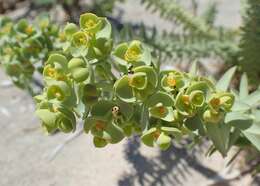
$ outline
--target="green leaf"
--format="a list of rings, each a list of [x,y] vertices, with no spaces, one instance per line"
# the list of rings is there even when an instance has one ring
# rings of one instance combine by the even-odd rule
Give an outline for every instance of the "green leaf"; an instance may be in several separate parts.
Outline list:
[[[260,101],[260,90],[256,90],[256,91],[252,93],[243,99],[242,101],[252,107],[257,105]]]
[[[242,131],[242,132],[249,141],[260,151],[260,122],[254,122],[251,126],[251,127],[247,129]]]
[[[212,141],[217,150],[225,157],[229,148],[230,129],[230,125],[223,123],[214,124],[212,123],[208,123],[207,125],[206,123],[207,133],[207,134]]]
[[[248,96],[248,79],[246,73],[243,73],[242,78],[241,76],[241,81],[240,85],[239,94],[240,99],[243,99]]]
[[[238,112],[229,112],[231,113],[227,113],[225,119],[225,123],[230,125],[236,128],[238,128],[242,130],[244,130],[248,128],[252,125],[253,121],[252,115],[251,117],[250,115]]]
[[[205,135],[205,126],[203,122],[200,117],[196,115],[196,116],[189,118],[186,119],[185,122],[184,121],[186,127],[191,130],[194,131],[198,130],[199,134],[203,136]]]
[[[237,112],[246,112],[250,110],[251,109],[250,105],[247,104],[241,101],[236,100],[234,103],[233,108],[232,106],[232,111]]]
[[[193,75],[191,76],[196,76],[198,71],[197,67],[198,69],[198,64],[197,60],[195,61],[191,64],[189,71],[189,74]]]
[[[236,70],[236,67],[233,67],[227,71],[220,79],[217,83],[216,86],[217,90],[219,90],[226,91],[228,88],[232,78]]]

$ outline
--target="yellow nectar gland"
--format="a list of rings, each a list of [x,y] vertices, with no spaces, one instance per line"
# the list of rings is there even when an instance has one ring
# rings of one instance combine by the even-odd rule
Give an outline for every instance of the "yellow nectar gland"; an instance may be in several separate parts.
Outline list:
[[[154,139],[158,139],[161,133],[159,130],[157,130],[152,134]]]
[[[182,102],[183,100],[184,104],[189,105],[190,101],[189,99],[189,95],[183,95],[182,98]]]
[[[32,26],[27,26],[25,30],[25,31],[28,35],[32,34],[33,30]]]
[[[131,86],[135,84],[139,84],[142,83],[142,79],[136,78],[131,77],[129,80],[129,85]]]
[[[58,107],[54,106],[53,107],[53,112],[58,112]]]
[[[5,54],[10,54],[8,55],[12,54],[12,50],[9,46],[8,48],[5,48],[4,51]]]
[[[94,20],[90,19],[86,21],[85,25],[87,28],[91,28],[95,26],[96,24],[96,22]]]
[[[48,68],[47,73],[48,76],[54,78],[56,73],[56,70],[53,68]]]
[[[140,57],[140,49],[137,47],[131,47],[133,48],[129,48],[126,52],[124,56],[125,60],[128,61],[138,61]]]
[[[62,97],[62,94],[60,92],[56,92],[54,93],[56,98],[58,98],[58,99]]]
[[[128,85],[130,85],[130,87],[133,83],[133,77],[130,76],[128,80]]]
[[[59,37],[60,41],[65,41],[66,39],[65,33],[64,32],[60,32],[62,33],[59,33]]]
[[[4,26],[2,30],[2,33],[9,33],[10,32],[12,27],[11,28],[11,24],[7,24],[9,25]]]
[[[220,99],[218,98],[213,98],[212,100],[211,98],[210,104],[214,107],[218,107],[220,104]]]
[[[85,45],[87,42],[87,41],[86,37],[83,36],[79,38],[79,42],[81,45]]]
[[[101,131],[105,129],[105,123],[103,121],[97,120],[95,124],[95,126],[96,130]]]
[[[169,76],[168,74],[166,81],[167,79],[167,84],[172,87],[176,86],[176,79],[174,77],[173,73],[169,73]]]

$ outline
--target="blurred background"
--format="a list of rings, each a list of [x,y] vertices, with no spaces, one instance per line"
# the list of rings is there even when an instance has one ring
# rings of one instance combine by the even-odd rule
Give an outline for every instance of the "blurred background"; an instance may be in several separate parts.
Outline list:
[[[168,150],[163,152],[155,148],[151,149],[140,144],[137,138],[125,139],[122,143],[101,149],[94,148],[91,137],[80,133],[70,136],[60,133],[49,136],[44,135],[39,121],[34,114],[34,105],[33,100],[29,93],[14,86],[10,77],[0,67],[0,155],[0,186],[7,186],[96,186],[104,185],[109,186],[134,186],[181,185],[187,186],[194,185],[236,185],[243,186],[260,185],[259,176],[252,177],[248,168],[246,158],[251,151],[239,155],[231,166],[226,166],[236,152],[230,154],[225,160],[217,152],[209,157],[205,156],[209,147],[208,143],[203,143],[195,148],[189,149],[185,146],[190,143],[186,141],[181,144],[176,144]],[[113,25],[116,41],[139,38],[152,47],[155,55],[161,59],[163,68],[174,66],[185,71],[193,60],[199,60],[202,73],[217,77],[229,67],[237,63],[237,29],[241,28],[243,12],[241,2],[237,0],[217,0],[213,1],[205,0],[174,1],[140,0],[9,0],[0,0],[0,14],[7,16],[16,21],[22,18],[33,20],[40,14],[47,14],[54,23],[61,26],[68,22],[77,22],[81,13],[92,12],[100,16],[107,16]],[[42,85],[39,75],[32,74],[37,83],[32,85],[40,90]]]

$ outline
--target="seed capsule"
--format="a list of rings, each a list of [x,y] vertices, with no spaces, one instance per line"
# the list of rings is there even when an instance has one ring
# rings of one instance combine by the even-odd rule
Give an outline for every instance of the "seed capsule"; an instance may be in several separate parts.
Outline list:
[[[120,108],[118,106],[114,106],[112,109],[112,113],[113,117],[117,117],[119,114]]]

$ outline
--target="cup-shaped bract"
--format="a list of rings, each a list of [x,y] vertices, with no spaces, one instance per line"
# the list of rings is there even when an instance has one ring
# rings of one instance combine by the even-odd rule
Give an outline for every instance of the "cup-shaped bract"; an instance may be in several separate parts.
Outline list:
[[[102,26],[103,22],[103,18],[99,17],[94,14],[90,13],[85,13],[80,16],[80,21],[79,19],[80,24],[80,28],[85,31],[91,33],[95,34],[96,33],[101,29],[103,25]]]
[[[174,101],[171,95],[168,94],[164,92],[159,91],[150,97],[147,101],[147,105],[149,109],[149,112],[152,117],[158,118],[168,122],[172,122],[175,120],[173,107],[174,105]]]
[[[128,65],[132,65],[135,67],[143,65],[150,65],[151,63],[151,56],[149,48],[146,46],[141,42],[137,40],[134,40],[129,43],[122,43],[117,46],[113,52],[113,55],[116,56],[116,62],[120,63],[119,64],[127,66]]]
[[[209,102],[209,107],[213,113],[217,113],[221,111],[228,112],[230,111],[234,103],[235,98],[233,94],[224,92],[219,92],[221,93],[214,93],[210,99]]]
[[[137,100],[143,100],[145,99],[154,92],[157,85],[157,75],[155,71],[152,67],[146,66],[140,66],[133,69],[133,74],[126,75],[121,78],[115,82],[114,86],[114,90],[117,96],[122,100],[126,102],[134,102]]]
[[[141,46],[141,42],[136,40],[134,41],[132,41],[129,45],[127,49],[124,54],[124,58],[127,62],[132,63],[139,61],[141,58],[142,50]]]
[[[129,76],[127,75],[125,75],[115,82],[114,86],[114,90],[118,98],[125,102],[132,103],[130,102],[135,102],[136,100],[135,96],[134,95],[133,89],[130,85],[129,87]]]
[[[22,34],[22,38],[23,37],[29,36],[35,33],[35,28],[33,28],[33,26],[29,24],[29,23],[26,19],[22,19],[16,24],[15,28],[18,33]]]
[[[192,91],[190,94],[190,98],[189,96],[191,104],[195,107],[202,107],[204,105],[205,101],[205,96],[206,96],[203,91],[198,90],[194,90],[196,91]]]
[[[129,86],[138,90],[142,90],[146,88],[147,86],[147,77],[145,73],[143,72],[138,72],[136,73],[135,73],[129,77]]]
[[[180,91],[182,92],[179,92],[177,96],[176,95],[175,106],[176,110],[181,114],[187,117],[190,117],[194,115],[195,114],[195,110],[192,104],[191,103],[190,95],[184,94],[184,91]]]
[[[168,70],[166,71],[162,71],[160,77],[161,75],[161,81],[160,79],[161,86],[165,91],[170,92],[174,91],[178,91],[184,88],[186,88],[185,87],[187,83],[185,78],[183,74],[177,71],[172,70]]]
[[[66,82],[62,81],[59,81],[53,80],[48,82],[47,93],[48,100],[49,99],[57,99],[57,100],[62,102],[65,101],[71,96],[72,92],[70,87]]]
[[[80,47],[85,48],[89,47],[90,43],[91,35],[86,33],[82,31],[79,31],[75,33],[72,36],[72,43],[73,43],[75,47]]]
[[[56,79],[57,80],[62,80],[66,79],[66,75],[68,72],[67,65],[68,61],[66,57],[64,55],[58,54],[51,54],[48,59],[44,68],[43,73],[44,78]]]
[[[74,113],[68,109],[64,107],[60,106],[57,107],[58,115],[57,119],[56,121],[58,129],[65,133],[74,132],[76,129],[76,119]]]
[[[88,133],[90,130],[91,132],[91,133],[94,137],[98,137],[105,140],[107,143],[111,143],[112,144],[120,142],[124,137],[124,133],[123,129],[118,126],[113,122],[112,121],[102,117],[96,116],[92,116],[87,118],[86,119],[84,125],[84,131]]]
[[[24,42],[24,48],[22,50],[23,55],[26,57],[30,58],[30,56],[32,56],[37,57],[42,49],[43,47],[43,45],[40,40],[42,38],[33,37],[31,37],[27,39]]]
[[[172,136],[178,139],[181,137],[182,133],[181,131],[176,128],[170,127],[154,127],[152,128],[151,128],[145,132],[143,134],[141,137],[142,142],[146,145],[151,147],[158,146],[163,150],[167,150],[170,147],[172,139],[171,136]]]

